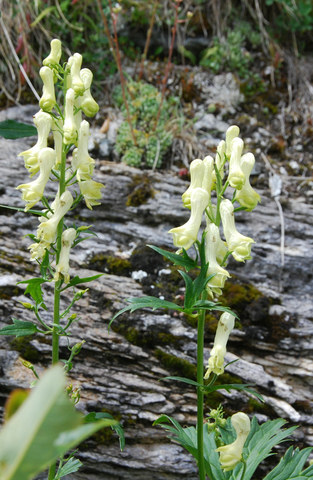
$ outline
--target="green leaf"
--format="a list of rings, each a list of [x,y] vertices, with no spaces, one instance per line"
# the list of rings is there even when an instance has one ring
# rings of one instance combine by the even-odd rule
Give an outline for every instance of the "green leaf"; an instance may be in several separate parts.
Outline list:
[[[113,420],[115,419],[109,413],[103,412],[91,412],[85,416],[85,421],[88,422],[94,422],[104,418],[105,418]],[[119,437],[120,447],[121,451],[123,451],[125,447],[125,437],[123,427],[118,423],[115,424],[110,427],[116,432]]]
[[[58,480],[65,476],[78,471],[81,466],[83,465],[81,461],[72,457],[70,457],[68,461],[59,469],[54,479],[54,480]]]
[[[62,366],[55,366],[47,371],[18,410],[4,425],[0,433],[0,480],[29,480],[41,471],[45,470],[54,461],[65,454],[69,449],[74,447],[88,436],[104,426],[112,425],[112,420],[104,419],[92,424],[83,424],[83,416],[77,412],[65,392],[66,380]]]
[[[189,379],[185,377],[173,376],[168,376],[163,378],[166,379],[175,380],[181,382],[198,387],[203,387],[199,383],[193,380]]]
[[[26,213],[24,206],[23,208],[19,207],[15,207],[1,204],[0,205],[1,208],[5,208],[11,210],[13,210]],[[29,213],[31,213],[35,215],[41,216],[45,216],[45,214],[43,211],[39,210],[30,209],[26,212]]]
[[[208,385],[203,387],[203,391],[207,393],[208,393],[219,390],[227,390],[225,391],[229,392],[232,390],[240,390],[245,391],[253,395],[257,398],[262,402],[264,402],[262,395],[250,388],[249,387],[254,385],[252,384],[223,384],[221,385]]]
[[[308,447],[300,451],[298,448],[294,450],[293,447],[290,447],[285,454],[281,459],[277,466],[263,479],[266,480],[290,480],[302,478],[306,479],[311,477],[306,477],[305,472],[301,472],[302,469],[307,460],[308,457],[313,449],[313,447]],[[311,474],[313,478],[313,468]]]
[[[7,120],[0,122],[0,135],[6,139],[15,139],[32,136],[37,135],[37,130],[34,126],[27,124],[15,121],[16,120]]]
[[[174,265],[181,266],[185,268],[187,272],[191,269],[193,268],[197,268],[198,266],[197,261],[188,256],[187,252],[183,248],[183,251],[181,255],[176,254],[171,252],[169,252],[158,247],[151,245],[146,245],[150,248],[154,250],[160,254],[164,257],[170,260]]]
[[[104,274],[98,274],[93,276],[81,278],[78,276],[73,277],[67,285],[60,291],[63,291],[67,289],[68,288],[81,284],[90,282],[97,279],[103,275]]]
[[[0,335],[14,335],[17,337],[21,337],[29,335],[33,335],[34,333],[38,332],[38,330],[35,324],[31,322],[25,321],[21,321],[15,318],[12,318],[13,322],[13,324],[3,327],[0,331]]]
[[[130,304],[119,311],[114,315],[109,324],[109,328],[114,320],[123,313],[127,311],[133,312],[139,309],[146,308],[150,308],[153,310],[160,308],[165,308],[174,310],[179,311],[183,311],[183,308],[172,302],[167,301],[156,297],[150,296],[147,296],[138,298],[133,297],[126,300]]]
[[[25,294],[29,293],[37,305],[39,305],[43,308],[46,309],[46,307],[43,300],[43,295],[41,287],[42,284],[46,282],[45,278],[40,277],[38,278],[33,278],[28,280],[17,282],[17,284],[27,284],[27,286],[25,290]]]
[[[207,310],[213,310],[227,312],[238,318],[238,316],[229,308],[221,305],[220,303],[214,302],[207,300],[198,300],[193,304],[194,309]]]

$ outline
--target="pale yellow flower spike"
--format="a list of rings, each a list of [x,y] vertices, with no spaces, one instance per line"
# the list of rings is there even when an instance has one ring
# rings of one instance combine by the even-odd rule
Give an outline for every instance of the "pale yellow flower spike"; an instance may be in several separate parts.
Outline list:
[[[210,198],[209,194],[202,188],[195,188],[191,193],[191,214],[189,220],[183,225],[179,227],[174,228],[169,231],[173,236],[173,242],[176,247],[180,248],[189,249],[192,245],[197,239],[199,229],[201,224],[203,213],[205,209],[208,205]]]
[[[218,324],[215,336],[213,348],[212,348],[208,362],[208,367],[204,377],[204,379],[208,379],[212,372],[218,375],[223,374],[224,370],[224,357],[226,353],[226,347],[229,336],[231,332],[234,327],[235,321],[235,317],[228,312],[224,312],[221,316]]]
[[[245,182],[241,190],[237,191],[236,194],[235,199],[239,202],[241,206],[245,207],[249,211],[253,210],[260,201],[260,196],[251,186],[249,178],[252,170],[255,163],[255,156],[251,153],[247,153],[241,157],[240,165],[243,172],[245,176]]]
[[[204,176],[204,162],[200,159],[194,159],[190,164],[190,185],[187,189],[182,196],[182,200],[185,207],[189,209],[191,208],[191,195],[192,191],[196,188],[202,187],[202,184]]]
[[[232,425],[236,432],[237,436],[236,440],[232,444],[221,446],[215,450],[220,453],[220,463],[222,468],[224,472],[234,469],[237,464],[242,460],[242,454],[243,448],[249,434],[250,430],[250,419],[244,412],[239,412],[231,416],[231,421]]]
[[[40,97],[39,105],[42,110],[49,112],[51,112],[54,107],[56,103],[54,84],[54,75],[53,70],[46,66],[43,66],[39,72],[41,78],[43,82],[43,91],[41,99]]]
[[[251,247],[252,243],[255,243],[253,239],[245,236],[239,233],[236,229],[235,224],[234,211],[234,207],[230,200],[226,199],[221,202],[220,207],[220,213],[223,226],[224,233],[226,240],[228,248],[235,260],[242,262],[251,258]]]
[[[69,228],[62,233],[62,238],[61,243],[62,243],[59,261],[56,267],[56,272],[54,276],[54,281],[59,281],[61,274],[64,278],[64,282],[68,284],[70,279],[69,270],[69,260],[70,250],[74,240],[76,236],[76,230],[73,228]]]

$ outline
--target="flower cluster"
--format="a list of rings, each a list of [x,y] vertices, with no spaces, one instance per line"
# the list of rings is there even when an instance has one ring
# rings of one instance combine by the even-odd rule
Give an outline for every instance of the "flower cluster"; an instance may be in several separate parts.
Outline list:
[[[54,252],[53,245],[58,236],[61,249],[56,267],[55,280],[63,278],[65,282],[69,282],[68,263],[69,252],[76,235],[76,230],[68,229],[62,233],[57,229],[65,214],[83,197],[88,208],[98,205],[103,185],[92,179],[95,162],[88,154],[89,123],[81,118],[83,113],[90,118],[97,113],[99,108],[90,91],[93,75],[88,68],[81,69],[82,57],[79,53],[73,54],[63,66],[60,62],[62,52],[61,43],[57,38],[51,41],[51,52],[43,61],[43,65],[39,72],[43,83],[42,95],[39,102],[40,110],[34,117],[34,123],[37,128],[38,136],[36,144],[29,149],[19,154],[24,160],[26,168],[29,172],[31,177],[38,173],[36,180],[17,186],[22,192],[22,198],[26,203],[25,212],[41,201],[46,209],[41,217],[34,244],[30,246],[32,260],[41,261],[47,250]],[[45,195],[46,185],[49,179],[59,182],[59,189],[55,198],[50,204]],[[56,101],[60,96],[56,91],[57,85],[62,89],[64,100],[63,108]],[[53,138],[53,148],[48,147],[48,138],[51,133]],[[67,162],[67,155],[74,148],[70,166]],[[78,185],[79,190],[78,195],[73,193],[74,185]]]

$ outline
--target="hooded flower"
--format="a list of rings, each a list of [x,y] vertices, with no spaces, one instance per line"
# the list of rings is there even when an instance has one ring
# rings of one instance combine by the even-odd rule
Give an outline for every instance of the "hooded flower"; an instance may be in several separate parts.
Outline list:
[[[93,173],[95,161],[89,156],[88,148],[89,130],[89,123],[85,120],[83,120],[80,125],[77,148],[73,151],[72,166],[73,170],[77,172],[76,175],[79,182],[83,180],[89,180]]]
[[[235,199],[239,202],[241,206],[245,207],[246,209],[250,211],[254,209],[260,200],[260,196],[252,187],[249,179],[250,175],[255,163],[255,156],[251,153],[247,153],[241,157],[240,165],[243,172],[245,176],[245,182],[241,190],[237,191],[236,194]]]
[[[239,136],[240,130],[238,126],[234,125],[233,125],[229,127],[226,132],[226,143],[225,148],[226,146],[225,152],[228,158],[231,154],[232,148],[232,144],[233,140]]]
[[[76,230],[73,228],[69,228],[62,233],[61,245],[62,243],[59,261],[56,267],[56,272],[54,278],[55,281],[59,281],[61,274],[64,278],[64,283],[68,283],[70,279],[69,270],[69,260],[70,250],[74,240],[76,236]]]
[[[244,236],[237,231],[235,226],[234,209],[233,205],[230,200],[226,199],[221,202],[220,207],[220,213],[222,221],[224,233],[229,251],[231,252],[235,260],[242,262],[251,258],[251,246],[254,241],[252,238]]]
[[[82,96],[78,97],[77,102],[78,100],[78,105],[82,110],[86,116],[91,117],[95,116],[99,109],[99,106],[92,96],[90,89],[93,77],[92,73],[89,69],[85,68],[80,71],[80,77],[84,85],[85,90]]]
[[[46,184],[49,178],[50,173],[55,163],[56,158],[56,154],[54,150],[48,147],[40,150],[38,156],[38,160],[40,171],[39,177],[33,181],[29,183],[20,185],[15,188],[22,190],[22,197],[26,204],[25,211],[27,211],[35,205],[42,198]]]
[[[235,189],[240,190],[243,186],[245,182],[246,177],[241,168],[240,161],[244,144],[241,138],[235,138],[232,142],[231,153],[229,163],[229,169],[228,180],[230,185]]]
[[[73,198],[70,192],[67,189],[61,196],[57,204],[54,212],[52,216],[48,220],[41,222],[38,228],[37,233],[37,238],[44,243],[48,247],[55,241],[57,232],[57,228],[60,221],[65,215],[71,207],[73,202]]]
[[[64,143],[69,144],[76,143],[77,139],[77,133],[78,135],[76,124],[74,117],[74,109],[75,93],[73,89],[69,88],[66,93],[65,110],[65,116],[63,128],[64,138]]]
[[[219,172],[221,179],[223,179],[224,175],[225,154],[226,152],[226,142],[222,139],[217,147],[217,149],[215,159],[215,163],[216,167]],[[216,179],[216,174],[214,170],[213,174],[215,181]]]
[[[230,334],[234,326],[235,321],[235,317],[228,312],[224,312],[221,316],[218,324],[215,336],[213,348],[212,348],[208,362],[208,367],[204,377],[206,379],[210,377],[211,371],[217,375],[221,375],[224,371],[224,357],[226,353],[226,345]]]
[[[48,66],[43,66],[39,72],[41,78],[43,82],[43,92],[39,102],[40,108],[45,111],[49,112],[53,109],[56,102],[54,84],[54,72]]]
[[[250,419],[244,412],[239,412],[231,416],[231,421],[232,425],[236,432],[237,436],[236,440],[232,443],[227,445],[221,446],[215,450],[220,453],[220,463],[222,468],[225,472],[233,469],[242,459],[242,454],[243,448],[250,431]]]
[[[84,198],[86,204],[89,209],[92,209],[93,206],[100,205],[99,199],[101,199],[101,189],[105,187],[104,186],[103,184],[90,179],[88,180],[84,180],[80,182],[79,181],[79,185],[80,191]]]
[[[47,147],[48,136],[51,128],[52,123],[52,119],[50,115],[41,110],[35,114],[33,118],[34,123],[37,128],[38,136],[36,144],[31,148],[18,154],[24,158],[25,166],[31,174],[31,177],[39,171],[38,155],[41,150],[42,149]]]
[[[221,295],[226,279],[230,277],[230,274],[223,268],[219,264],[217,260],[221,246],[227,249],[224,244],[220,238],[219,231],[218,227],[212,223],[207,226],[206,230],[205,243],[205,252],[206,260],[209,264],[207,275],[214,275],[211,280],[209,280],[206,286],[207,290],[211,294]]]
[[[50,54],[43,60],[43,65],[46,66],[52,65],[50,66],[58,65],[61,57],[62,52],[62,48],[61,41],[57,39],[53,39],[50,44],[51,48]]]
[[[180,248],[189,249],[192,245],[197,239],[199,229],[201,224],[202,218],[203,213],[209,202],[210,198],[209,194],[202,188],[198,187],[191,191],[191,214],[189,220],[183,225],[179,227],[174,228],[169,231],[173,236],[173,242],[175,246]]]
[[[191,194],[193,190],[197,188],[202,187],[202,184],[204,176],[204,170],[205,170],[204,166],[203,161],[199,159],[196,159],[191,162],[190,167],[190,185],[187,189],[182,196],[182,200],[185,207],[189,209],[191,208]]]
[[[80,71],[82,63],[82,55],[78,53],[76,53],[68,59],[68,64],[70,68],[70,77],[71,87],[74,91],[76,95],[81,95],[84,93],[85,87],[83,82],[80,76]]]
[[[211,192],[215,180],[215,176],[213,175],[214,171],[214,159],[210,156],[206,156],[203,160],[204,170],[204,174],[202,184],[202,188],[207,191],[210,196],[211,196]]]

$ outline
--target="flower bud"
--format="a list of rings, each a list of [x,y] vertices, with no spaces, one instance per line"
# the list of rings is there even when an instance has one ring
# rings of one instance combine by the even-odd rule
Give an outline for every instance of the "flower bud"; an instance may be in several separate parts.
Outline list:
[[[52,122],[52,118],[49,114],[44,112],[41,110],[35,114],[33,118],[34,123],[37,128],[38,136],[36,144],[31,148],[25,151],[20,153],[19,156],[23,156],[25,164],[25,166],[31,174],[31,177],[39,171],[38,154],[40,150],[47,147],[48,137],[51,128]]]
[[[42,198],[47,181],[48,183],[49,176],[53,167],[55,163],[56,158],[56,154],[54,150],[48,147],[40,150],[38,155],[38,159],[40,171],[38,178],[31,182],[26,184],[22,184],[15,188],[22,190],[22,197],[26,204],[25,211],[27,211],[35,205]]]
[[[53,39],[50,44],[51,48],[50,54],[43,60],[43,65],[46,66],[53,66],[57,64],[58,66],[61,57],[62,51],[62,45],[60,40],[58,39]]]
[[[224,472],[234,469],[237,464],[242,460],[242,454],[243,448],[250,431],[250,419],[244,412],[239,412],[231,416],[231,421],[232,425],[236,432],[237,436],[236,440],[232,443],[227,445],[221,446],[215,450],[220,453],[220,463],[222,468]]]
[[[230,277],[230,274],[223,268],[219,264],[217,260],[218,253],[219,249],[219,244],[224,242],[220,238],[218,227],[212,223],[207,226],[206,230],[205,243],[205,252],[206,260],[209,264],[207,274],[208,276],[214,274],[214,276],[208,282],[206,286],[207,290],[211,294],[221,295],[226,279]]]
[[[241,168],[240,161],[244,145],[242,139],[236,137],[232,142],[232,147],[231,154],[229,162],[229,169],[228,180],[230,185],[234,188],[240,190],[243,186],[245,182],[245,176]]]
[[[85,68],[80,71],[80,76],[84,85],[85,90],[82,96],[78,98],[78,105],[82,110],[86,116],[91,117],[95,116],[99,109],[99,106],[92,96],[90,89],[93,77],[92,73],[89,69]]]
[[[63,129],[64,137],[64,143],[69,144],[76,143],[77,139],[77,130],[74,118],[74,110],[75,92],[71,87],[66,93],[65,110],[65,116]]]
[[[41,78],[43,82],[43,93],[40,99],[39,104],[41,109],[48,112],[52,111],[53,108],[56,103],[53,72],[49,67],[45,66],[40,69],[39,73]]]
[[[187,189],[182,196],[182,200],[185,207],[189,209],[191,208],[191,202],[190,198],[191,196],[191,192],[196,188],[202,187],[202,184],[204,176],[204,166],[203,161],[199,159],[196,159],[191,162],[190,167],[190,185]]]
[[[220,213],[222,221],[224,233],[229,251],[230,251],[235,259],[236,260],[241,262],[251,258],[251,246],[254,241],[252,238],[244,236],[237,231],[235,226],[234,209],[233,204],[227,198],[221,202],[220,209]]]
[[[226,148],[225,152],[228,158],[231,154],[232,148],[232,143],[235,138],[239,136],[240,130],[238,126],[234,125],[228,128],[226,132]]]
[[[201,224],[203,212],[208,205],[210,198],[209,194],[202,188],[195,188],[191,193],[191,214],[189,220],[183,225],[179,227],[174,228],[169,231],[173,236],[173,242],[175,246],[180,248],[189,249],[192,245],[197,239],[199,229]]]
[[[80,71],[82,63],[82,55],[78,53],[76,53],[68,59],[68,64],[70,68],[71,88],[73,89],[76,95],[81,95],[83,94],[85,89],[84,84],[80,76]]]
[[[254,209],[260,200],[260,196],[252,187],[249,180],[250,175],[252,170],[255,163],[255,156],[251,153],[247,153],[241,157],[240,165],[243,172],[245,176],[245,182],[241,190],[238,190],[236,193],[235,199],[239,202],[241,206],[245,207],[246,209],[250,211]]]
[[[56,267],[56,272],[54,276],[55,282],[59,281],[62,274],[65,283],[69,283],[70,278],[69,271],[69,259],[70,249],[74,240],[76,236],[76,230],[73,228],[68,228],[62,233],[61,244],[61,250],[60,254],[59,261]]]
[[[218,324],[215,336],[213,348],[212,348],[208,362],[208,367],[204,377],[206,379],[210,377],[211,371],[217,375],[221,375],[224,371],[224,357],[226,353],[226,345],[230,334],[234,326],[235,321],[235,317],[228,312],[224,312],[221,316]]]

